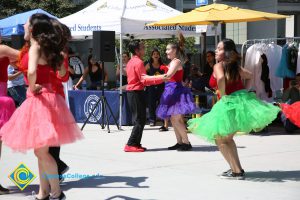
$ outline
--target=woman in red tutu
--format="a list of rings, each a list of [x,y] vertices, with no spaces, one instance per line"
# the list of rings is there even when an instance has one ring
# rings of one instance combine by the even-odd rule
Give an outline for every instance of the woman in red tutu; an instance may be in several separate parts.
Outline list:
[[[18,51],[15,50],[9,47],[4,45],[0,45],[0,129],[1,129],[3,125],[7,122],[15,110],[15,105],[13,99],[7,96],[7,86],[8,76],[7,69],[10,62],[15,62],[18,54]],[[3,188],[0,184],[0,195],[9,193],[9,189]],[[0,139],[0,141],[0,158],[1,156],[1,149],[2,143]],[[0,37],[0,41],[1,43],[1,39]]]
[[[37,156],[39,165],[40,189],[36,199],[65,199],[65,195],[61,190],[59,185],[58,176],[52,176],[58,174],[57,166],[54,159],[49,153],[49,147],[54,146],[59,146],[65,144],[74,142],[82,137],[82,134],[67,106],[63,97],[54,90],[56,82],[56,73],[60,68],[63,63],[63,55],[61,54],[66,44],[62,44],[63,36],[56,31],[49,17],[43,14],[33,14],[24,27],[25,31],[30,37],[30,46],[28,55],[29,61],[27,74],[29,86],[27,93],[27,98],[23,103],[16,111],[8,122],[2,128],[0,132],[3,142],[14,150],[24,152],[30,149],[34,149],[35,155]],[[47,178],[47,175],[51,175],[51,178]]]

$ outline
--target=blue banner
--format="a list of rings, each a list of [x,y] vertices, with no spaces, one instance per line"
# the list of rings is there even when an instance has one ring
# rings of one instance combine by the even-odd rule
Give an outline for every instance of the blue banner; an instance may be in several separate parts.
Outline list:
[[[102,94],[102,91],[96,91],[70,90],[69,93],[69,99],[70,109],[73,114],[75,119],[77,123],[81,123],[85,122],[92,110],[95,106]],[[105,91],[105,96],[114,116],[119,123],[119,107],[120,103],[119,96],[119,91]],[[131,125],[131,114],[128,107],[128,101],[127,103],[126,93],[123,93],[124,99],[123,97],[122,110],[122,125]],[[102,122],[103,105],[100,103],[95,110],[88,123],[97,123]],[[109,124],[115,124],[110,112],[107,110],[109,120]]]

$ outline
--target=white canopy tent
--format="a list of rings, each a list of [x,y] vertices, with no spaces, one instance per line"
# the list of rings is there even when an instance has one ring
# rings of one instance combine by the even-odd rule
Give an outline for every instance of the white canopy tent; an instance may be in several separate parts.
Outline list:
[[[107,30],[116,32],[116,36],[120,39],[120,55],[122,55],[122,50],[123,46],[122,39],[132,37],[139,39],[167,38],[177,34],[179,30],[186,36],[196,36],[200,33],[197,31],[195,26],[146,26],[146,24],[182,14],[180,12],[168,6],[157,0],[99,0],[82,10],[78,12],[61,19],[59,20],[70,28],[73,39],[83,39],[92,38],[93,31]],[[207,35],[214,35],[214,32],[210,27],[208,32],[207,26],[198,26],[197,29],[203,32],[207,32]],[[120,90],[120,113],[119,118],[120,125],[122,120],[122,113],[121,109],[122,101],[122,90]],[[122,85],[122,70],[120,70],[120,82]],[[122,59],[120,59],[120,66],[122,66]]]
[[[93,31],[102,30],[106,30],[115,31],[117,35],[123,34],[121,36],[131,35],[138,39],[165,38],[173,36],[171,35],[176,35],[179,30],[186,36],[195,36],[197,35],[195,26],[152,26],[150,27],[145,25],[152,22],[181,14],[182,13],[168,6],[157,0],[99,0],[86,8],[78,12],[61,19],[62,22],[70,27],[73,38],[84,38],[91,37]],[[206,26],[201,26],[201,29],[206,33]],[[208,35],[214,35],[214,31],[209,31]]]

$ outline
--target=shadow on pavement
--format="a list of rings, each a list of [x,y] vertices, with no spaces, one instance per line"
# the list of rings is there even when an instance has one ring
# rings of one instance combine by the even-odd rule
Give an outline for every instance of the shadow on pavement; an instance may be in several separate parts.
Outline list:
[[[73,188],[149,188],[149,186],[140,186],[141,183],[145,182],[148,177],[138,177],[118,176],[101,176],[97,177],[93,177],[82,179],[67,182],[63,182],[61,185],[62,190],[65,191],[69,190]],[[16,187],[12,187],[8,188],[10,189],[12,194],[21,193],[25,196],[31,195],[32,191],[38,192],[39,186],[39,185],[34,184],[36,185],[28,185],[22,192]],[[122,184],[119,186],[115,186],[118,182]],[[113,184],[114,186],[110,186],[105,184]],[[124,187],[123,183],[127,184]]]
[[[190,152],[214,152],[219,151],[217,146],[207,145],[195,145],[191,151],[187,151]],[[154,149],[147,149],[146,153],[147,152],[151,152],[164,151],[171,151],[166,148],[158,148]],[[238,146],[240,147],[236,147],[239,148],[247,148],[243,146]],[[175,149],[174,151],[176,151]]]
[[[115,195],[117,196],[113,196],[109,198],[105,199],[106,200],[141,200],[137,198],[133,198],[121,195]],[[151,200],[150,198],[149,200]]]
[[[246,181],[261,182],[278,182],[295,181],[300,181],[300,171],[271,171],[265,172],[261,171],[257,171],[255,172],[246,172]]]

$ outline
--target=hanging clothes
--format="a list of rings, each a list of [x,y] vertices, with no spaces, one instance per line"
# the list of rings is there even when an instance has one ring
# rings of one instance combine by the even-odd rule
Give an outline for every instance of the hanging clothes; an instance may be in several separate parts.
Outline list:
[[[266,101],[271,102],[273,101],[272,94],[272,89],[270,92],[270,84],[268,81],[267,85],[268,88],[268,92],[266,92],[265,84],[262,80],[262,65],[264,61],[262,57],[262,55],[266,52],[268,48],[266,44],[262,43],[258,43],[260,44],[255,44],[253,45],[249,48],[248,49],[246,53],[245,66],[246,69],[253,73],[253,78],[250,83],[252,90],[254,90],[258,98],[259,98]],[[264,75],[264,80],[269,79],[269,75],[266,79]]]
[[[292,71],[296,73],[297,65],[298,49],[295,45],[296,44],[292,44],[288,46],[288,68]]]
[[[272,96],[272,92],[270,80],[269,75],[269,71],[268,60],[265,54],[262,54],[261,57],[262,61],[262,65],[261,68],[262,66],[261,80],[264,82],[265,92],[268,93],[268,97],[271,98]]]
[[[300,73],[300,51],[298,51],[297,65],[297,67],[296,74]]]
[[[295,71],[290,70],[289,67],[289,60],[288,62],[289,56],[289,50],[288,52],[289,45],[287,44],[285,45],[284,45],[282,49],[282,53],[281,60],[278,67],[276,71],[276,76],[283,78],[295,78]]]
[[[252,79],[250,84],[249,84],[252,89],[253,89],[257,88],[255,87],[257,80],[260,80],[260,76],[257,76],[256,69],[259,64],[259,60],[260,56],[259,52],[256,50],[257,44],[255,44],[253,45],[247,49],[246,54],[244,67],[251,72],[252,72],[253,76],[253,79]]]
[[[282,51],[282,47],[276,44],[272,43],[270,44],[269,44],[267,49],[266,52],[265,51],[268,60],[269,72],[269,76],[271,83],[271,88],[274,95],[275,95],[276,91],[281,90],[283,87],[283,80],[275,75],[277,67],[278,67],[281,59]],[[300,71],[300,67],[299,65],[299,69]]]

